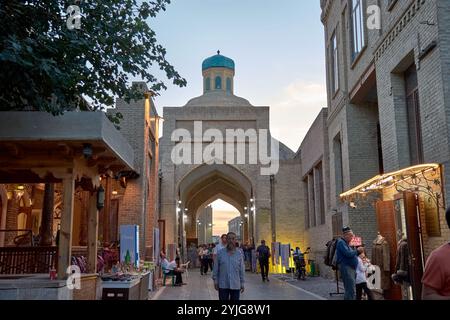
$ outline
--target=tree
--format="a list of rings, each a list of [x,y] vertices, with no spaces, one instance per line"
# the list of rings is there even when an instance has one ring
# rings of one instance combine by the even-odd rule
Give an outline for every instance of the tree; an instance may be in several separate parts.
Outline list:
[[[0,110],[44,110],[55,115],[82,107],[86,97],[94,111],[115,105],[115,97],[124,97],[127,101],[142,98],[142,94],[130,84],[129,76],[139,77],[150,85],[151,90],[157,93],[161,90],[167,88],[164,82],[152,75],[152,68],[158,68],[164,71],[168,79],[180,87],[185,86],[186,82],[166,59],[166,49],[157,42],[155,33],[150,27],[146,19],[156,16],[161,10],[165,11],[171,0],[156,0],[145,2],[130,0],[87,1],[71,0],[36,0],[32,1],[2,0],[0,4],[0,19],[2,27],[0,31]],[[81,15],[80,28],[68,28],[75,22],[72,10],[67,9],[72,5],[78,5]]]

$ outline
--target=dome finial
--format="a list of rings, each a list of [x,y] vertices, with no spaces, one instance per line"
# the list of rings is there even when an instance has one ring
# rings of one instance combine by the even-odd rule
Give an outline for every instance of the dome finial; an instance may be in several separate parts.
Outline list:
[[[218,49],[217,54],[220,55],[220,50],[219,51]]]

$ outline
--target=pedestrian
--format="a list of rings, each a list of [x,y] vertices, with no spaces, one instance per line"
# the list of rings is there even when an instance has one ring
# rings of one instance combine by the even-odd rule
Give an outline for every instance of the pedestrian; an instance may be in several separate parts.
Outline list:
[[[161,251],[160,255],[161,261],[161,266],[164,273],[168,275],[175,275],[175,286],[181,286],[186,284],[182,282],[184,281],[182,279],[182,274],[184,271],[178,266],[176,261],[169,262],[166,257],[165,253]]]
[[[214,244],[210,244],[208,248],[208,265],[212,273],[213,269],[213,262],[214,264],[213,258],[213,254],[215,246]]]
[[[338,268],[341,274],[341,278],[344,284],[345,293],[344,296],[344,300],[355,300],[356,296],[355,294],[356,280],[356,268],[358,264],[357,251],[349,246],[350,241],[353,239],[354,235],[352,231],[348,226],[343,229],[343,234],[341,238],[339,238],[336,247],[336,255]]]
[[[213,259],[215,260],[218,253],[218,251],[219,251],[227,246],[227,234],[222,234],[218,245],[216,246],[215,247],[213,253]]]
[[[450,243],[446,243],[431,253],[426,263],[426,265],[422,280],[423,289],[422,290],[422,300],[450,300]],[[448,227],[450,228],[450,208],[448,208],[446,212],[446,219]]]
[[[227,234],[227,245],[225,249],[219,251],[214,265],[213,278],[215,288],[219,293],[219,301],[236,301],[240,300],[240,294],[244,292],[244,274],[245,274],[243,257],[236,247],[236,234],[231,232]]]
[[[208,266],[209,252],[207,245],[205,244],[203,247],[201,259],[202,270],[201,274],[207,275],[208,270]]]
[[[256,252],[256,256],[259,262],[261,271],[261,274],[263,282],[268,281],[269,283],[268,272],[269,264],[269,260],[270,256],[271,256],[269,247],[266,244],[265,240],[261,240],[261,245],[257,248]]]
[[[198,264],[200,268],[201,272],[202,273],[203,273],[202,262],[203,245],[199,245],[197,248]]]
[[[368,300],[374,300],[372,291],[368,288],[367,283],[367,271],[370,264],[370,260],[366,257],[363,246],[357,249],[358,255],[358,265],[356,271],[356,300],[362,300],[362,290],[366,293]]]

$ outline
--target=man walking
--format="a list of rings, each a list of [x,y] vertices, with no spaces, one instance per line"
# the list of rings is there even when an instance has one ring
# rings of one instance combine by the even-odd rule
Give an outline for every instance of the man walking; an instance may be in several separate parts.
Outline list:
[[[343,228],[343,236],[338,240],[336,248],[336,255],[338,267],[340,271],[342,280],[344,284],[345,293],[343,298],[346,300],[355,300],[356,298],[355,290],[356,284],[356,270],[358,263],[357,254],[357,250],[353,249],[349,246],[350,241],[353,239],[354,235],[352,231],[349,227]]]
[[[219,293],[219,301],[238,301],[240,298],[240,293],[244,293],[244,263],[242,255],[236,248],[236,234],[231,232],[227,234],[227,245],[225,249],[218,251],[213,271],[213,279],[215,288]]]
[[[265,240],[262,240],[260,246],[258,246],[256,254],[258,260],[260,265],[261,273],[263,282],[267,280],[268,281],[269,281],[268,274],[269,264],[269,260],[270,256],[271,256],[269,247],[265,245]]]
[[[215,262],[218,252],[219,251],[227,246],[227,234],[222,234],[221,238],[220,239],[219,244],[215,246],[213,253],[213,258]]]

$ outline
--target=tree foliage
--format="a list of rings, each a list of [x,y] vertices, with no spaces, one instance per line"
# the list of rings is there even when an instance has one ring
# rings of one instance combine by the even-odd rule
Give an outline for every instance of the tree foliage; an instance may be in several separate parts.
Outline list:
[[[149,84],[151,90],[157,93],[167,86],[153,75],[155,68],[160,68],[175,85],[185,86],[186,82],[166,59],[166,49],[157,42],[155,33],[148,24],[149,18],[154,17],[161,11],[165,11],[171,0],[156,0],[150,1],[122,0],[81,1],[77,0],[37,0],[33,1],[1,0],[0,5],[0,110],[45,110],[56,115],[80,107],[81,97],[86,98],[95,110],[113,106],[117,97],[124,97],[127,101],[142,98],[142,93],[130,84],[130,77],[141,79]],[[66,11],[69,6],[76,4],[81,10],[81,25],[79,29],[69,29],[66,22],[70,15]]]

